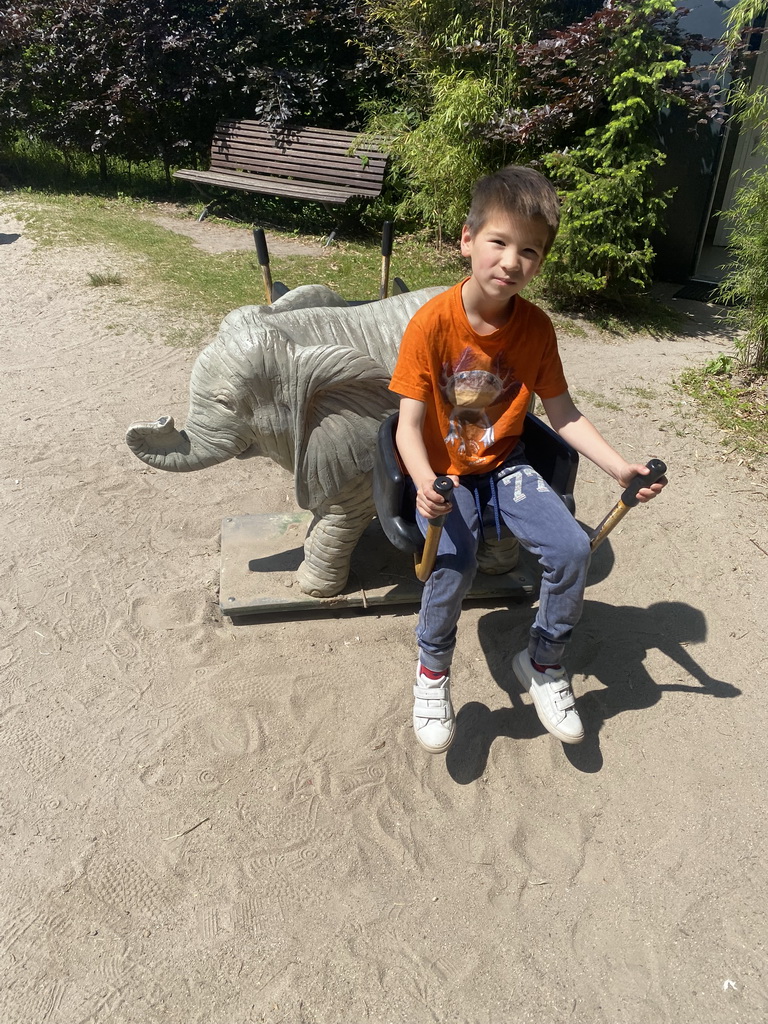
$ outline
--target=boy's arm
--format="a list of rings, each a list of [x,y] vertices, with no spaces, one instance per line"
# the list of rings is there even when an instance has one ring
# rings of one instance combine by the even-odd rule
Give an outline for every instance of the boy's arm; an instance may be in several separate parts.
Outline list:
[[[426,410],[426,403],[413,399],[402,397],[400,401],[399,419],[396,434],[397,449],[407,472],[417,489],[416,504],[418,511],[426,518],[430,519],[445,514],[451,507],[440,494],[434,490],[435,473],[432,468],[423,438],[423,427]],[[454,484],[458,485],[458,477],[453,476]]]
[[[649,471],[643,464],[630,464],[609,445],[597,429],[576,407],[568,391],[555,397],[541,400],[552,428],[579,453],[583,455],[612,477],[625,489],[635,475],[647,475]],[[650,487],[639,490],[637,496],[639,501],[644,503],[655,497],[667,483],[666,478],[662,478]]]

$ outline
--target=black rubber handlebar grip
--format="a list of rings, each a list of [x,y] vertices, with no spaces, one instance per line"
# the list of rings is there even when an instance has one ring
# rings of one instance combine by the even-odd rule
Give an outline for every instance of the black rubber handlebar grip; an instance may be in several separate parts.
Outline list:
[[[263,267],[269,265],[269,255],[264,230],[261,228],[254,228],[253,234],[257,255],[259,265]]]
[[[650,472],[646,475],[637,474],[630,483],[621,496],[621,500],[627,507],[635,507],[638,503],[637,493],[640,489],[650,486],[661,478],[666,472],[667,468],[664,462],[658,459],[652,459],[646,465]]]
[[[450,477],[445,476],[441,476],[435,479],[434,488],[446,501],[449,501],[454,487],[454,484]]]

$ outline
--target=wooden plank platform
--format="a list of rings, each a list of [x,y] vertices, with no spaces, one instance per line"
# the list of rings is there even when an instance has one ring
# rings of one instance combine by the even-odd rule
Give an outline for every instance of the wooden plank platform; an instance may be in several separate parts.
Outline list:
[[[387,540],[377,522],[372,523],[359,543],[353,558],[349,583],[342,593],[333,598],[319,599],[306,596],[299,589],[294,575],[303,558],[303,540],[311,517],[309,513],[232,516],[222,520],[221,543],[220,607],[223,614],[233,619],[263,615],[290,618],[294,615],[312,613],[323,614],[346,609],[419,604],[423,586],[415,579],[412,558],[397,551]],[[468,600],[493,600],[512,601],[531,600],[538,589],[538,570],[522,551],[519,566],[511,573],[501,576],[478,574]]]

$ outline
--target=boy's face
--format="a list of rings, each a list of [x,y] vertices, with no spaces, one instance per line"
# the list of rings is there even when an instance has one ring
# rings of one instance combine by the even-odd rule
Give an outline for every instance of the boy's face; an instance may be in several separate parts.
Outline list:
[[[495,303],[505,302],[520,292],[539,272],[542,266],[549,237],[549,232],[545,221],[539,217],[530,218],[513,216],[502,213],[492,213],[477,233],[473,236],[466,225],[462,229],[461,254],[471,260],[473,285],[487,301]]]

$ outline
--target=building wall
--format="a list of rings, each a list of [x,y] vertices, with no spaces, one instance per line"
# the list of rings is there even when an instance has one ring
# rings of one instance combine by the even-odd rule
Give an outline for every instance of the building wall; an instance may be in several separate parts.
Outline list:
[[[668,159],[658,175],[659,189],[675,189],[667,211],[666,224],[653,240],[657,255],[655,270],[658,279],[683,282],[696,274],[701,249],[707,233],[711,210],[716,208],[718,184],[722,179],[722,169],[730,166],[733,153],[733,133],[725,133],[722,127],[715,125],[695,125],[681,108],[665,112],[660,125],[660,137]],[[728,11],[735,6],[736,0],[692,0],[677,5],[689,11],[679,22],[686,31],[709,38],[719,38],[724,30]],[[716,76],[705,68],[713,58],[711,51],[694,54],[694,63],[699,66],[704,80],[716,85]]]

